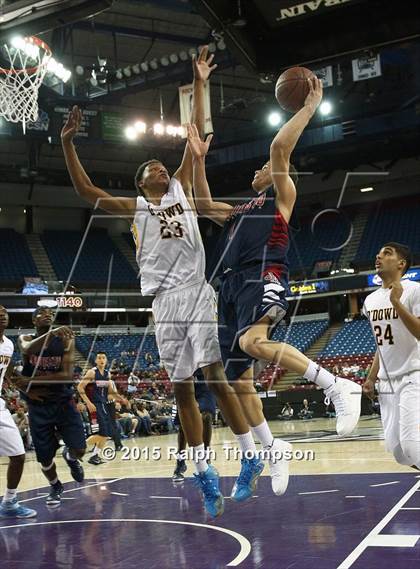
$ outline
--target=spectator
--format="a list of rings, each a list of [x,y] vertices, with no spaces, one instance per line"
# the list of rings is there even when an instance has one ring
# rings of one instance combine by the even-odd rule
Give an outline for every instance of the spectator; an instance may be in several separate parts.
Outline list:
[[[155,404],[150,412],[150,416],[153,421],[163,430],[165,430],[170,433],[175,431],[173,420],[171,414],[172,409],[170,409],[169,414],[161,404]]]
[[[313,411],[310,410],[308,400],[304,398],[302,409],[300,410],[298,415],[300,419],[304,419],[307,420],[312,419],[313,415]]]
[[[136,406],[136,404],[133,405],[133,411],[137,417],[138,421],[137,433],[139,434],[143,431],[146,436],[150,436],[152,433],[152,423],[150,415],[145,406],[143,402],[139,402]]]
[[[278,417],[282,420],[291,420],[293,417],[294,411],[290,403],[286,402],[282,409],[281,413]]]

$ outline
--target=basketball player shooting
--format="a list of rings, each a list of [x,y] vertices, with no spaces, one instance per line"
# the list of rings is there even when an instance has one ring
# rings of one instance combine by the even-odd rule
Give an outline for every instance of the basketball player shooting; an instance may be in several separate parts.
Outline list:
[[[370,322],[377,345],[377,349],[371,369],[363,387],[364,393],[372,399],[375,397],[374,390],[377,384],[386,447],[399,464],[420,468],[420,284],[409,280],[400,280],[410,267],[412,255],[407,246],[394,242],[389,242],[382,247],[376,257],[375,268],[382,281],[381,287],[366,297],[362,311]]]
[[[253,386],[253,361],[262,359],[294,371],[323,388],[327,397],[331,398],[336,410],[338,435],[349,435],[357,424],[360,414],[361,387],[351,381],[341,378],[337,378],[290,345],[269,340],[271,330],[285,315],[287,308],[286,293],[288,286],[288,271],[287,252],[289,244],[288,225],[296,199],[295,174],[291,170],[290,157],[303,131],[322,100],[322,82],[315,77],[309,81],[309,92],[301,109],[278,132],[271,145],[269,162],[256,172],[251,186],[259,195],[250,202],[233,207],[225,203],[213,201],[206,178],[205,161],[211,139],[202,142],[194,125],[189,127],[188,138],[194,161],[194,187],[198,211],[224,227],[221,238],[223,275],[219,299],[219,340],[228,379],[235,388],[250,426],[264,448],[282,451],[291,450],[288,443],[274,439],[262,412],[262,403]],[[278,465],[272,458],[269,462],[272,476],[272,488],[277,495],[285,492],[288,480],[288,464]]]
[[[62,130],[62,144],[66,162],[75,190],[82,199],[115,215],[127,217],[132,223],[132,230],[136,245],[136,256],[140,271],[142,295],[155,295],[152,307],[156,328],[156,339],[161,360],[173,382],[182,427],[193,456],[196,469],[195,481],[203,494],[206,508],[210,515],[217,516],[223,512],[224,504],[223,496],[219,489],[219,479],[217,471],[207,463],[203,440],[202,420],[194,395],[193,372],[201,368],[206,381],[214,393],[224,417],[236,436],[241,450],[244,454],[240,476],[237,482],[242,491],[234,496],[240,501],[250,498],[264,465],[256,456],[256,447],[239,402],[224,373],[217,335],[216,301],[213,288],[205,281],[205,253],[199,230],[192,191],[192,157],[187,143],[180,167],[171,178],[162,162],[156,159],[150,160],[139,166],[135,178],[136,198],[114,197],[93,185],[79,161],[73,141],[81,122],[81,112],[75,106]],[[204,47],[194,65],[194,100],[192,118],[200,131],[204,131],[204,84],[216,65],[211,65],[213,56],[207,57],[207,47]]]

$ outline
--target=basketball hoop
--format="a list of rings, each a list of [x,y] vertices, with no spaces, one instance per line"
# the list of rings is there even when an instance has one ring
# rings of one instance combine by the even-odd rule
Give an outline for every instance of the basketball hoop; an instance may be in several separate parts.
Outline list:
[[[8,68],[0,67],[0,116],[11,122],[21,122],[25,133],[25,122],[35,122],[38,118],[38,92],[47,71],[49,62],[51,58],[51,51],[47,44],[35,36],[23,38],[16,38],[12,40],[10,45],[4,45],[1,49],[4,57],[10,64]]]

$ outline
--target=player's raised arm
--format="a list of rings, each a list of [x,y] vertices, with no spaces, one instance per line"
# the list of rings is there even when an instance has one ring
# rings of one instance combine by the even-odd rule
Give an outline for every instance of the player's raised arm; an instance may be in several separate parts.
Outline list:
[[[213,55],[207,58],[208,52],[208,46],[203,46],[197,59],[193,57],[193,72],[194,76],[193,87],[193,102],[191,118],[191,122],[195,124],[201,136],[204,136],[205,120],[205,84],[211,73],[217,67],[216,63],[212,65]],[[188,197],[192,197],[193,168],[191,153],[187,142],[185,148],[183,158],[180,166],[174,175],[180,182]]]
[[[194,125],[188,125],[188,144],[193,157],[193,183],[195,195],[196,208],[199,213],[209,218],[222,226],[232,210],[232,206],[226,203],[213,201],[206,176],[205,167],[205,158],[209,148],[210,143],[212,139],[212,134],[207,137],[206,141],[202,141],[199,135],[198,128]]]
[[[303,131],[314,114],[322,98],[322,84],[320,80],[316,78],[308,79],[309,85],[309,93],[302,108],[285,124],[284,124],[275,137],[271,145],[270,150],[271,171],[273,181],[279,200],[280,209],[287,219],[290,219],[296,198],[296,189],[292,180],[289,176],[290,161],[290,157]]]
[[[40,336],[35,337],[31,336],[21,335],[18,338],[18,347],[21,352],[27,354],[37,353],[48,346],[53,337],[61,337],[65,341],[71,340],[74,336],[73,330],[66,326],[62,326],[50,330],[46,333]]]
[[[79,130],[82,119],[82,114],[80,109],[76,106],[74,106],[62,130],[61,135],[62,145],[67,167],[74,187],[77,194],[83,199],[92,205],[115,215],[134,216],[136,205],[136,198],[114,197],[94,185],[86,173],[78,157],[75,147],[72,140]]]

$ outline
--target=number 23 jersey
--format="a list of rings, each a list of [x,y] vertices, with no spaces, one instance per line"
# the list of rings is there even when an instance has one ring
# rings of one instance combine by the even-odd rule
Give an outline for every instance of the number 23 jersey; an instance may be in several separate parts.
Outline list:
[[[390,289],[381,288],[366,297],[362,313],[369,319],[375,338],[380,357],[380,366],[378,377],[383,380],[400,378],[414,371],[420,370],[420,343],[409,331],[390,302]],[[417,317],[420,317],[420,284],[409,280],[403,280],[401,284],[403,292],[400,300],[409,312]]]
[[[136,246],[136,258],[140,271],[141,290],[143,295],[151,295],[176,288],[189,282],[205,280],[205,253],[198,225],[197,215],[190,205],[179,181],[175,178],[171,178],[167,192],[163,197],[159,206],[153,205],[142,196],[137,197],[136,213],[131,228]]]

